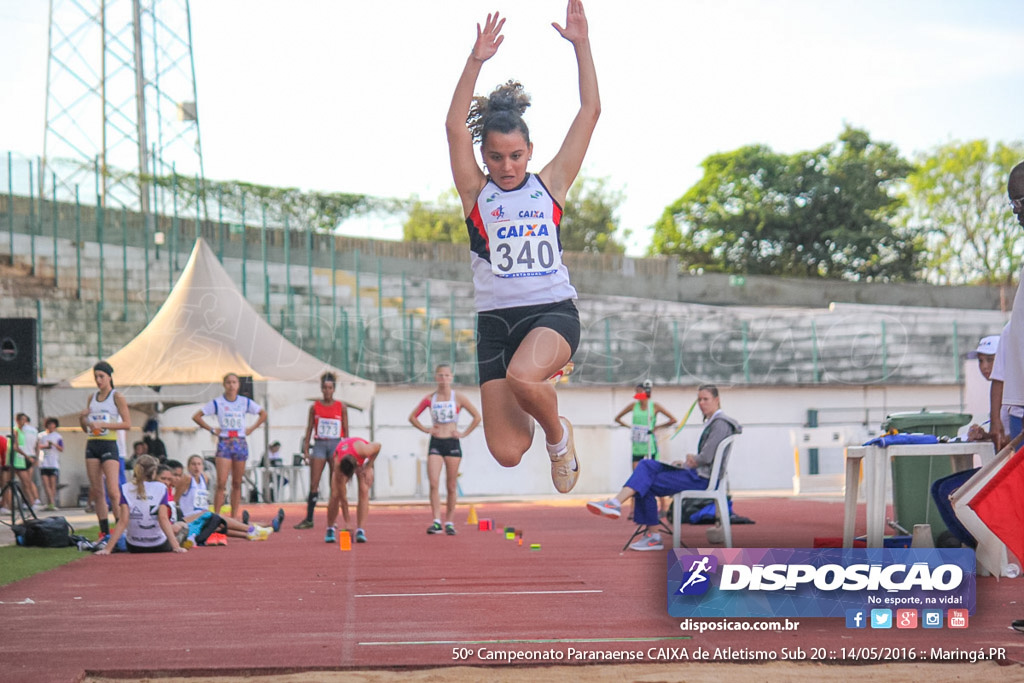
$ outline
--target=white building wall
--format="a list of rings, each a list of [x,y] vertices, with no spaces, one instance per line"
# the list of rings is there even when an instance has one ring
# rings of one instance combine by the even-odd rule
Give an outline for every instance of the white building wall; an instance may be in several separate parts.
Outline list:
[[[880,386],[721,387],[722,409],[745,425],[743,434],[735,445],[729,470],[733,490],[791,489],[795,469],[789,431],[805,426],[809,409],[816,409],[820,426],[846,426],[860,439],[876,434],[886,414],[923,409],[962,412],[963,391],[959,385],[919,387]],[[384,445],[376,470],[376,499],[427,499],[425,461],[428,437],[410,426],[406,418],[432,386],[380,386],[371,411],[349,410],[352,435],[376,439]],[[574,493],[600,495],[619,490],[631,471],[629,431],[613,425],[613,415],[632,402],[633,387],[610,388],[563,385],[558,388],[561,412],[573,422],[582,472]],[[464,440],[460,487],[465,496],[553,494],[548,463],[540,431],[518,467],[505,469],[488,454],[482,427]],[[287,461],[298,451],[310,403],[302,403],[269,411],[269,426],[250,435],[252,464],[262,458],[265,441],[281,441]],[[182,406],[166,410],[161,419],[161,435],[170,456],[184,462],[191,453],[213,454],[214,439],[198,431],[190,418],[199,406]],[[61,420],[67,448],[62,459],[62,482],[68,484],[61,501],[68,506],[77,499],[78,486],[87,484],[84,467],[84,437],[72,415]],[[661,437],[663,459],[678,459],[695,450],[701,427],[699,410],[695,410],[676,439]],[[655,387],[654,398],[681,420],[696,396],[696,387]],[[33,388],[21,387],[15,389],[15,410],[29,413],[35,425],[41,422]],[[820,449],[820,473],[842,473],[842,450]],[[127,444],[139,440],[146,415],[133,411],[133,428]],[[460,385],[460,389],[479,407],[479,389]],[[0,423],[8,414],[8,393],[0,394]],[[308,472],[299,473],[302,497],[308,489]],[[801,458],[806,475],[807,458]],[[321,485],[323,500],[328,488]]]

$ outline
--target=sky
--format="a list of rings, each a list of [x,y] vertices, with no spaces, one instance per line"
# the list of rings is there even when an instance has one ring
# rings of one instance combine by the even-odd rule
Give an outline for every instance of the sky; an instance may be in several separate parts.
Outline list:
[[[874,139],[892,142],[908,157],[954,140],[1024,141],[1024,17],[1018,0],[862,0],[844,3],[819,0],[591,0],[585,3],[602,100],[602,113],[583,167],[586,177],[603,177],[626,197],[619,211],[620,226],[631,231],[629,254],[642,255],[661,212],[701,178],[701,163],[708,155],[762,143],[784,154],[814,148],[836,139],[845,123],[866,129]],[[522,81],[534,99],[526,115],[535,147],[532,170],[539,170],[556,151],[579,104],[573,48],[550,25],[565,22],[565,3],[557,0],[521,0],[503,5],[470,0],[399,0],[357,3],[344,0],[191,0],[192,33],[205,170],[207,178],[432,201],[452,186],[443,125],[452,91],[475,39],[475,25],[495,8],[507,16],[504,44],[483,69],[476,90],[482,95],[510,77]],[[42,154],[47,53],[48,3],[41,0],[0,0],[0,149],[35,158]],[[343,233],[399,239],[401,218],[376,218],[346,223]]]

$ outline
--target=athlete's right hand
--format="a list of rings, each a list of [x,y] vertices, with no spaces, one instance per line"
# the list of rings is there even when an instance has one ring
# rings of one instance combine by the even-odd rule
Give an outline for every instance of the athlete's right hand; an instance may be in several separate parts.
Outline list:
[[[505,19],[500,17],[498,12],[488,15],[483,30],[477,23],[477,38],[471,54],[473,58],[483,62],[493,56],[502,42],[504,37],[501,32]]]

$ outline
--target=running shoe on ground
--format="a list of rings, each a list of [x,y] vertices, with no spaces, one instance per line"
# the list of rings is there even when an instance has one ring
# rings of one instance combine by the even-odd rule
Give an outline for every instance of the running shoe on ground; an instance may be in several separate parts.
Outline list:
[[[355,536],[355,541],[358,543],[366,543],[367,539],[366,535],[363,529],[357,529]]]
[[[605,516],[610,518],[617,519],[621,517],[621,507],[616,499],[612,498],[602,501],[591,501],[586,504],[588,510],[593,514]]]
[[[446,523],[444,531],[447,535],[452,536],[456,535],[456,529],[453,523],[448,522],[450,523]]]
[[[222,546],[227,546],[227,539],[225,534],[221,533],[214,533],[209,536],[207,540],[206,545],[213,546],[213,545]]]
[[[630,549],[636,551],[654,551],[663,550],[664,548],[661,537],[659,533],[655,533],[647,536],[629,546]]]
[[[272,521],[271,527],[275,533],[280,532],[281,526],[285,518],[285,514],[283,508],[279,508],[275,517]]]
[[[314,528],[314,524],[312,520],[304,519],[292,528],[302,530],[306,529],[310,529]]]
[[[559,417],[567,436],[566,450],[559,454],[548,454],[551,461],[551,474],[554,487],[561,493],[569,493],[578,481],[579,473],[579,463],[576,456],[572,426],[566,418]]]
[[[196,539],[195,535],[190,535],[180,544],[182,548],[190,549],[196,545]]]
[[[439,522],[435,522],[427,529],[427,533],[432,535],[437,534],[443,533],[444,530]]]
[[[334,543],[337,541],[336,530],[334,527],[329,527],[326,531],[324,539],[326,543]]]
[[[248,510],[243,510],[242,515],[242,523],[246,525],[249,525],[250,517]]]

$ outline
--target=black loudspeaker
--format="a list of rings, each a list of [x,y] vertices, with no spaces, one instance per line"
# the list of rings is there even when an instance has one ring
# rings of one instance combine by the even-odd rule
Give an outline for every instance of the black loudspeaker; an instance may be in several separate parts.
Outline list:
[[[254,401],[254,388],[252,376],[242,376],[240,379],[240,384],[239,395],[246,397]]]
[[[36,354],[36,320],[32,318],[0,318],[0,385],[36,385],[38,381]]]

